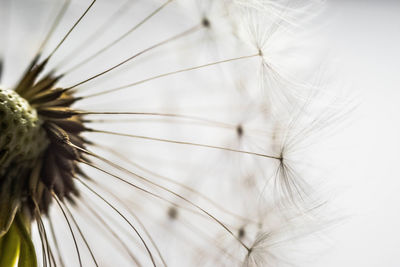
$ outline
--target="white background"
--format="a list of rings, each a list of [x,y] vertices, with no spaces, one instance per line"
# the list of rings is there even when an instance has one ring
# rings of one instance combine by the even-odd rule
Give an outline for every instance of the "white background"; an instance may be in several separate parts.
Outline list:
[[[327,1],[326,11],[322,18],[328,25],[323,27],[323,37],[336,60],[335,67],[348,82],[350,91],[357,94],[355,98],[358,106],[349,126],[341,136],[341,143],[349,149],[336,154],[337,160],[344,166],[335,174],[338,180],[337,185],[342,187],[338,196],[341,200],[336,209],[348,215],[335,229],[330,235],[331,239],[327,242],[331,245],[311,266],[327,267],[334,266],[354,266],[373,267],[380,266],[391,267],[400,266],[400,218],[399,214],[400,198],[400,160],[399,156],[400,146],[400,103],[399,99],[400,81],[400,1]]]

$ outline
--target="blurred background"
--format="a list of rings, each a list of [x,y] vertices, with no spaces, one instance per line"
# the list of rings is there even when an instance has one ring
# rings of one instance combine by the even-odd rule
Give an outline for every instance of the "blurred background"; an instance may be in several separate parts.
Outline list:
[[[326,1],[326,10],[319,20],[324,21],[320,35],[326,42],[340,77],[346,81],[348,90],[356,94],[355,100],[359,104],[350,119],[349,127],[339,134],[341,143],[346,149],[337,153],[335,158],[341,162],[335,172],[335,182],[342,188],[336,196],[340,199],[339,211],[346,211],[348,215],[330,235],[331,239],[327,241],[333,245],[310,266],[366,266],[370,267],[381,266],[400,266],[400,236],[399,232],[400,218],[399,214],[400,192],[399,172],[400,130],[399,124],[400,116],[399,90],[400,84],[400,16],[400,1]]]

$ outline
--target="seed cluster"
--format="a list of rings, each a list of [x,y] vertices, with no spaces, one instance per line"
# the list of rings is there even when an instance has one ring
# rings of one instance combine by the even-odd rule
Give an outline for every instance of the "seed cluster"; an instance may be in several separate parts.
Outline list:
[[[33,162],[44,150],[48,144],[46,134],[42,127],[42,122],[38,117],[35,109],[32,108],[26,100],[21,97],[14,91],[5,89],[0,89],[0,128],[1,132],[0,139],[0,177],[4,175],[11,163],[21,164],[28,167],[33,164]]]
[[[79,169],[77,165],[81,157],[80,153],[71,144],[83,148],[85,141],[81,138],[80,133],[85,130],[80,118],[74,110],[69,108],[76,99],[64,89],[54,87],[59,78],[49,74],[39,78],[45,67],[47,60],[38,63],[38,58],[35,58],[21,80],[13,90],[0,89],[0,123],[1,127],[0,142],[0,165],[2,172],[0,176],[0,202],[7,203],[3,208],[7,221],[12,221],[14,213],[7,212],[16,207],[30,215],[33,220],[40,214],[46,214],[55,196],[61,201],[65,198],[72,200],[72,195],[78,196],[73,179]]]

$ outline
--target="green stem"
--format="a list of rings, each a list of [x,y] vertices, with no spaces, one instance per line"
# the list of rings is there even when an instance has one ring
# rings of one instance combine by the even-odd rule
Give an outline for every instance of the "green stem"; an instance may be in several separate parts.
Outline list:
[[[30,231],[30,221],[25,219],[21,212],[18,212],[15,217],[8,231],[4,236],[0,238],[0,266],[15,266],[17,262],[19,267],[37,267],[37,260],[34,246],[31,238]]]
[[[10,227],[7,233],[1,238],[0,265],[1,266],[15,266],[16,263],[19,257],[20,251],[20,239],[18,230],[14,223],[10,226]]]

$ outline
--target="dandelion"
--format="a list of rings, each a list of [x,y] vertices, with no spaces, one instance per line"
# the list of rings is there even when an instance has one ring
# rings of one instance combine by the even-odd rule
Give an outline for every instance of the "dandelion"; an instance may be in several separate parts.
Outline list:
[[[277,62],[271,47],[278,32],[284,35],[299,22],[298,18],[312,5],[299,5],[290,1],[209,1],[193,0],[137,1],[131,0],[111,2],[96,0],[85,2],[67,0],[56,3],[36,0],[5,0],[0,4],[4,15],[0,77],[2,84],[0,93],[0,266],[277,266],[287,264],[286,251],[280,245],[291,239],[290,229],[302,229],[317,205],[311,187],[293,156],[310,132],[323,128],[322,120],[333,119],[329,109],[328,116],[310,119],[314,110],[306,108],[315,91],[309,82],[292,81]],[[30,35],[32,21],[47,28],[40,42]],[[27,57],[34,58],[22,70]],[[44,13],[50,14],[50,19],[42,19]],[[24,32],[22,43],[18,32]]]

